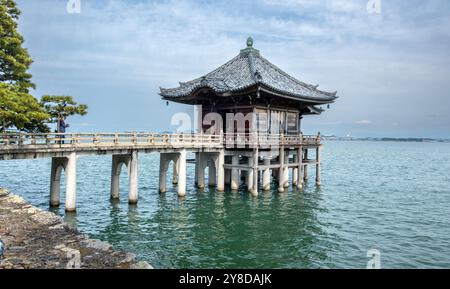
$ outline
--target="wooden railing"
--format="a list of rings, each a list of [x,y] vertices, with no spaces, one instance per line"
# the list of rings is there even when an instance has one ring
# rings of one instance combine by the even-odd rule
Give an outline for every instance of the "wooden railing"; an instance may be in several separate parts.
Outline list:
[[[271,134],[227,134],[221,135],[199,134],[169,134],[147,133],[2,133],[0,136],[0,149],[49,147],[102,147],[109,146],[113,147],[126,146],[162,147],[183,147],[187,148],[198,147],[216,148],[229,147],[259,147],[279,145],[320,145],[320,135],[293,135]]]

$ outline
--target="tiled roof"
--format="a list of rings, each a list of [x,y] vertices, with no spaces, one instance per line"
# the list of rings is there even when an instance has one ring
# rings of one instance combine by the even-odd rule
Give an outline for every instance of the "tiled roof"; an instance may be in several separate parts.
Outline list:
[[[292,77],[271,63],[266,59],[260,55],[259,51],[253,48],[251,38],[248,39],[246,49],[241,50],[240,54],[218,68],[202,77],[187,82],[181,83],[179,87],[168,89],[161,88],[160,95],[164,98],[174,98],[187,96],[194,92],[200,88],[207,87],[218,93],[237,92],[253,86],[257,84],[279,94],[306,100],[325,102],[333,102],[337,97],[335,92],[332,93],[318,90],[317,87],[300,81]]]

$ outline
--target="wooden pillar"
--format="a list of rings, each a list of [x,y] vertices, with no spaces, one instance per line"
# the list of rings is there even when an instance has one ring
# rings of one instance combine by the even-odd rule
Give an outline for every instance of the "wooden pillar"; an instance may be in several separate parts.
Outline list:
[[[233,155],[232,158],[231,180],[231,190],[236,191],[239,189],[240,179],[239,173],[239,169],[235,167],[239,165],[239,155]]]
[[[138,152],[134,149],[131,153],[128,168],[129,186],[128,196],[128,200],[129,204],[136,204],[138,201]]]
[[[319,145],[316,149],[316,185],[321,185],[320,165],[320,160],[321,162],[320,155],[320,147]]]
[[[73,212],[76,211],[76,154],[75,152],[71,152],[67,158],[67,163],[65,169],[66,192],[66,196],[65,211],[69,212]]]
[[[180,150],[177,163],[178,163],[178,182],[177,193],[179,197],[181,197],[185,196],[186,192],[186,166],[187,168],[186,161],[186,151],[187,150],[184,149]]]
[[[263,184],[263,190],[266,191],[270,191],[270,168],[266,167],[265,167],[263,173],[263,178],[262,176]],[[269,166],[270,166],[271,160],[270,158],[265,158],[264,161],[264,166]]]
[[[225,190],[225,171],[224,167],[225,159],[225,153],[223,149],[219,151],[215,164],[217,176],[216,181],[217,179],[217,191],[222,192]]]

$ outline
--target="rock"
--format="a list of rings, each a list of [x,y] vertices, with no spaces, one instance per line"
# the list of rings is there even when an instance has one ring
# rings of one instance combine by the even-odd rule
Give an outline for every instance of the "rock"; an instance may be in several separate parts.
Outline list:
[[[60,250],[66,247],[64,244],[60,244],[56,246],[55,245],[54,249]]]
[[[0,188],[0,197],[5,197],[11,193],[7,190],[8,189],[3,188]]]
[[[50,226],[49,229],[52,230],[64,230],[65,228],[64,224],[62,222],[61,224],[57,224],[53,226]]]
[[[92,239],[82,240],[82,244],[89,248],[90,248],[102,251],[108,251],[112,249],[112,246],[108,243],[100,240]]]
[[[132,253],[126,253],[126,255],[124,259],[120,261],[121,265],[123,263],[130,263],[134,261],[136,257],[136,255]]]
[[[154,269],[151,265],[144,261],[140,261],[140,262],[133,264],[130,266],[130,269]]]
[[[26,203],[26,201],[22,198],[16,195],[10,195],[6,197],[6,201],[10,203],[17,204],[25,205]]]
[[[62,223],[62,219],[54,214],[55,213],[41,211],[40,212],[31,216],[31,219],[43,225],[45,225],[49,226]]]

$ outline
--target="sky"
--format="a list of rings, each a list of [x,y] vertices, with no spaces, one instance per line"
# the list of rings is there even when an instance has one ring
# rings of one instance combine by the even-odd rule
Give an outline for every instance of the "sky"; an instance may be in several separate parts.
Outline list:
[[[173,130],[170,120],[173,114],[179,112],[193,113],[193,107],[162,101],[159,95],[159,87],[177,87],[179,81],[187,81],[206,74],[236,56],[245,45],[248,36],[254,37],[254,45],[264,57],[291,75],[307,83],[318,84],[322,90],[337,91],[340,98],[320,116],[306,116],[302,124],[304,133],[362,137],[417,137],[450,138],[450,1],[444,0],[369,0],[381,3],[380,10],[367,9],[368,0],[333,0],[187,1],[80,0],[80,13],[68,13],[66,6],[68,0],[16,0],[22,12],[19,22],[19,30],[25,38],[25,45],[34,61],[30,70],[37,88],[31,93],[38,98],[45,94],[74,96],[79,102],[88,104],[90,110],[86,116],[69,118],[70,131],[85,132],[141,131],[156,132]]]

